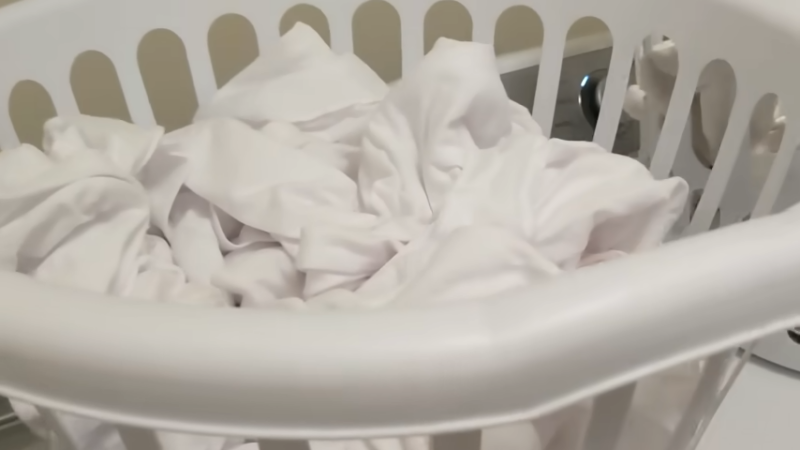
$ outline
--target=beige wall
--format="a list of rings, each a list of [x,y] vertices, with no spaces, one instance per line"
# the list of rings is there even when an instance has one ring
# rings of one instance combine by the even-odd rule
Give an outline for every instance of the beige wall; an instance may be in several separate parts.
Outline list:
[[[139,49],[140,67],[157,121],[169,130],[185,125],[189,122],[197,106],[182,44],[177,36],[165,30],[158,30],[146,35]],[[401,75],[400,24],[396,11],[386,2],[374,0],[362,6],[354,18],[354,51],[388,82]],[[73,69],[72,83],[81,112],[88,114],[130,119],[113,66],[105,56],[95,51],[79,56]],[[257,56],[258,52],[253,26],[240,16],[224,16],[213,25],[209,34],[209,47],[218,84],[224,84]],[[41,139],[41,128],[44,121],[56,113],[47,95],[36,83],[23,82],[13,91],[10,107],[14,124],[22,141],[38,145]],[[496,51],[503,53],[541,46],[543,31],[539,16],[527,7],[517,6],[506,11],[501,17],[496,28]],[[425,50],[429,50],[438,37],[443,36],[464,40],[472,39],[472,21],[465,9],[455,1],[445,0],[433,6],[425,19]],[[301,4],[287,11],[279,26],[284,33],[297,21],[302,21],[312,26],[329,42],[330,34],[326,18],[317,8]],[[605,30],[603,23],[595,19],[581,19],[570,31],[571,36],[589,35]],[[17,0],[0,0],[1,7]]]

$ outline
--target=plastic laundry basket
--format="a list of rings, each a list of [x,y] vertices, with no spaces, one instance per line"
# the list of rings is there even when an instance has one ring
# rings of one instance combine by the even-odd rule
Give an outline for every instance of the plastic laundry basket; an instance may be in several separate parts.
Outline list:
[[[668,35],[680,48],[680,71],[666,120],[644,141],[655,177],[694,169],[676,165],[697,79],[707,62],[722,58],[732,66],[739,86],[723,144],[686,233],[695,235],[654,251],[569,274],[524,293],[479,304],[469,303],[396,311],[350,312],[322,315],[253,311],[189,309],[168,305],[118,301],[93,294],[39,284],[21,275],[0,272],[0,394],[37,404],[58,434],[58,423],[51,411],[65,411],[117,424],[129,450],[159,449],[151,429],[258,438],[262,448],[301,448],[304,440],[435,434],[434,447],[478,448],[481,428],[535,417],[597,395],[586,443],[588,449],[615,449],[637,380],[679,363],[709,357],[704,378],[674,437],[671,449],[688,447],[716,399],[732,348],[800,323],[800,221],[787,213],[707,232],[727,192],[737,187],[734,172],[753,106],[766,92],[778,95],[788,123],[782,146],[752,209],[752,219],[768,215],[777,203],[790,170],[800,131],[800,65],[786,55],[800,55],[800,3],[787,0],[463,0],[473,20],[474,40],[491,44],[498,15],[514,4],[528,4],[543,18],[545,36],[533,115],[544,130],[551,130],[566,32],[579,17],[594,16],[604,20],[613,35],[614,49],[595,141],[609,148],[613,142],[632,60],[647,35]],[[72,61],[85,50],[101,51],[113,61],[133,120],[144,125],[155,123],[135,57],[138,43],[149,30],[166,27],[184,41],[198,101],[207,101],[216,88],[207,46],[208,29],[217,16],[238,12],[253,22],[261,48],[278,38],[278,21],[294,0],[27,0],[0,11],[0,104],[8,104],[10,92],[19,80],[36,80],[48,90],[59,115],[79,112],[69,83]],[[401,18],[403,70],[413,68],[423,56],[422,24],[433,0],[390,0]],[[327,14],[334,50],[352,50],[351,19],[362,0],[308,0]],[[9,148],[19,144],[10,117],[0,114],[0,147]]]

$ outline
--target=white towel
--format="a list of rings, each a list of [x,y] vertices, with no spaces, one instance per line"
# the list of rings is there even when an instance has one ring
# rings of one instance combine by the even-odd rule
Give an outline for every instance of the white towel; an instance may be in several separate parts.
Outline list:
[[[0,172],[9,171],[9,179],[0,176],[0,261],[6,270],[17,270],[45,280],[117,295],[206,306],[227,306],[234,300],[244,307],[314,309],[397,307],[420,303],[484,300],[593,264],[657,246],[682,211],[688,187],[681,179],[655,181],[641,164],[591,144],[546,139],[525,109],[506,98],[490,46],[441,39],[419,67],[390,90],[354,55],[335,55],[308,26],[299,24],[272,50],[235,78],[199,111],[194,124],[166,135],[105,119],[61,118],[47,124],[47,156],[28,146],[0,154]],[[489,430],[483,440],[491,450],[576,450],[589,416],[586,403],[534,421]],[[418,438],[312,443],[314,450],[362,450],[367,448],[426,450],[428,439]],[[70,428],[81,449],[117,449],[118,437],[104,425],[88,421]],[[219,449],[236,441],[162,434],[167,450]],[[69,268],[63,261],[80,261]]]

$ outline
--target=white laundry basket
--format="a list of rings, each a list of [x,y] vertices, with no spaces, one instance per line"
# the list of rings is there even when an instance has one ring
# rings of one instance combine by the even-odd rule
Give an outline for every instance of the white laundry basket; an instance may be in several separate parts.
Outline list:
[[[492,301],[392,311],[351,312],[323,315],[255,311],[190,309],[169,305],[118,301],[93,294],[40,284],[23,276],[0,271],[0,394],[37,404],[47,420],[55,409],[117,424],[129,450],[159,450],[152,429],[259,439],[261,448],[302,448],[302,440],[441,434],[434,447],[478,448],[481,428],[537,417],[578,401],[597,396],[586,443],[588,449],[614,450],[638,379],[680,363],[710,356],[705,376],[674,437],[671,450],[686,448],[717,398],[733,348],[800,323],[800,219],[784,213],[680,240],[655,251],[573,273],[518,295]],[[475,41],[492,43],[499,14],[516,3],[531,6],[543,19],[545,36],[533,115],[546,132],[551,129],[567,30],[579,17],[594,16],[606,22],[614,38],[613,54],[595,141],[609,148],[613,143],[633,56],[648,35],[668,35],[680,48],[680,70],[670,108],[652,154],[651,170],[658,179],[685,170],[676,165],[697,79],[707,62],[720,58],[730,63],[738,80],[738,92],[723,144],[687,233],[707,232],[728,191],[754,105],[766,92],[778,95],[788,123],[783,143],[751,214],[755,219],[772,213],[789,174],[800,131],[800,66],[789,55],[800,55],[800,2],[790,0],[462,0],[473,20]],[[135,50],[143,36],[155,27],[173,30],[184,42],[199,103],[206,101],[217,89],[207,47],[209,27],[222,14],[239,13],[254,23],[261,49],[278,38],[280,17],[296,0],[28,0],[0,11],[0,104],[7,105],[12,88],[21,80],[36,80],[48,90],[59,115],[79,112],[69,81],[73,60],[86,49],[102,52],[114,63],[133,121],[144,125],[155,122],[138,66]],[[403,70],[411,70],[423,56],[422,23],[434,0],[390,0],[401,18]],[[352,51],[351,20],[363,0],[307,0],[327,14],[334,50]],[[8,113],[0,114],[0,148],[12,148],[19,143]]]

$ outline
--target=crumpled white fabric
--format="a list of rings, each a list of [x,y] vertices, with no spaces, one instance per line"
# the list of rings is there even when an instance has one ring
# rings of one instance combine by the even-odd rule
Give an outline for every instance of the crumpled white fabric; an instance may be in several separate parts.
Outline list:
[[[232,118],[240,120],[256,128],[275,122],[288,122],[309,135],[326,141],[359,145],[361,132],[375,106],[388,92],[388,86],[365,63],[352,54],[335,54],[311,27],[299,22],[281,38],[280,44],[270,49],[218,91],[210,103],[200,107],[195,117],[196,121],[218,118]]]
[[[148,234],[150,215],[147,196],[135,176],[150,157],[162,133],[161,127],[147,130],[115,120],[80,116],[51,119],[45,126],[44,152],[28,145],[0,152],[0,258],[2,269],[20,272],[46,282],[148,301],[171,302],[201,306],[228,306],[229,295],[213,286],[188,283],[182,270],[173,263],[170,248],[162,238]],[[59,413],[59,419],[77,449],[124,449],[118,434],[112,425]],[[221,450],[240,441],[160,432],[159,438],[168,449],[183,448]],[[12,402],[15,412],[41,437],[50,438],[51,450],[71,448],[45,428],[35,408],[22,402]]]
[[[699,99],[699,118],[702,128],[694,133],[701,133],[702,139],[693,139],[695,150],[708,162],[713,165],[719,151],[736,95],[736,80],[726,66],[715,60],[707,66],[701,75],[696,89]],[[667,40],[654,45],[651,51],[644,53],[639,63],[638,84],[630,87],[627,94],[624,108],[627,113],[637,120],[643,120],[646,108],[652,108],[664,117],[668,108],[677,77],[678,69],[678,50],[672,41]],[[785,128],[785,118],[781,113],[777,98],[773,96],[762,99],[755,108],[750,123],[750,156],[759,160],[756,167],[758,180],[765,179],[774,154],[777,153]]]
[[[547,139],[525,109],[507,99],[489,46],[441,39],[419,67],[390,89],[354,55],[335,55],[309,27],[298,23],[274,48],[235,78],[200,109],[193,124],[162,137],[160,129],[148,130],[106,119],[60,118],[48,123],[45,155],[29,146],[0,154],[0,264],[45,280],[121,296],[198,305],[325,310],[405,306],[420,303],[484,300],[587,266],[658,246],[682,211],[688,187],[681,179],[655,181],[640,163],[590,144]],[[591,405],[583,403],[537,420],[490,429],[482,437],[488,450],[577,450],[580,446]],[[313,450],[427,450],[427,437],[312,443]],[[118,437],[104,425],[89,421],[71,428],[82,449],[117,449]],[[163,435],[168,450],[219,449],[236,442],[219,438],[173,438]]]

